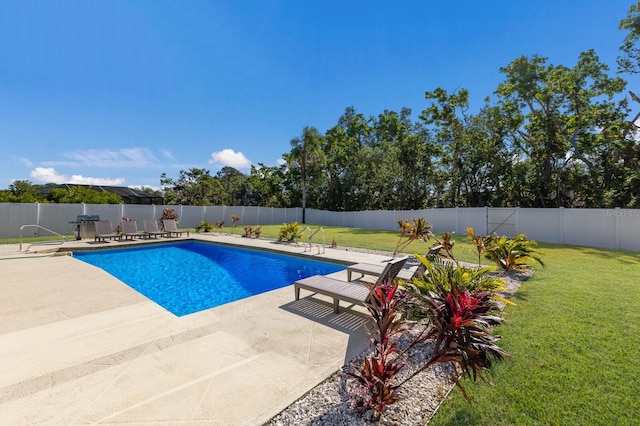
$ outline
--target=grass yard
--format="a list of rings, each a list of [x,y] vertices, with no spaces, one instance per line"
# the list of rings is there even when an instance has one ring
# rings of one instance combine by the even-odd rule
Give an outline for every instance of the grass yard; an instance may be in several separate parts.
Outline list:
[[[430,424],[437,425],[623,425],[640,424],[640,338],[640,254],[578,247],[540,245],[548,254],[545,268],[536,267],[536,274],[520,288],[513,299],[516,305],[507,306],[504,315],[508,323],[495,331],[503,336],[501,346],[515,357],[495,365],[492,371],[493,387],[481,383],[465,383],[474,405],[468,405],[458,390],[454,390]]]
[[[355,247],[376,250],[393,252],[399,240],[400,233],[399,229],[391,231],[357,228],[323,226],[326,245],[330,246],[333,239],[335,239],[338,247]],[[454,253],[459,261],[478,262],[475,253],[475,247],[471,243],[470,238],[466,235],[457,235],[453,238],[456,242]],[[421,254],[426,254],[430,246],[437,242],[433,238],[427,242],[421,240],[412,242],[403,252],[410,253],[417,252]],[[281,225],[262,225],[261,237],[274,239],[278,237]],[[322,243],[322,232],[318,232],[312,239],[314,244]],[[300,244],[307,242],[310,232],[306,231],[300,240]],[[321,225],[305,225],[315,231]],[[240,225],[234,232],[241,235]],[[434,236],[440,239],[442,235],[436,234]],[[225,227],[225,232],[231,232],[231,230]],[[301,226],[301,230],[305,228]]]

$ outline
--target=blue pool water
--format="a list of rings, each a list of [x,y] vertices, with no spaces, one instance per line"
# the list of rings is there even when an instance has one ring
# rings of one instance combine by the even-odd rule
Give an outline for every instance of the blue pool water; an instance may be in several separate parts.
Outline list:
[[[86,252],[73,252],[76,258],[101,268],[177,316],[182,316],[289,285],[299,279],[318,274],[329,274],[346,268],[341,265],[260,251],[237,248],[197,242],[186,242],[122,249],[114,249]]]

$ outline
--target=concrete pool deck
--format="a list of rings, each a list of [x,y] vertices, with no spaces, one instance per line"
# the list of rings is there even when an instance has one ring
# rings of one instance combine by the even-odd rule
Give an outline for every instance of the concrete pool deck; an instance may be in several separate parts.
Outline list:
[[[18,245],[0,245],[0,363],[3,372],[0,376],[0,424],[22,425],[41,424],[115,424],[262,425],[367,347],[368,341],[364,328],[367,318],[363,307],[352,307],[334,315],[330,299],[306,292],[295,302],[293,285],[183,317],[176,317],[104,271],[70,256],[52,255],[47,249],[79,250],[124,247],[126,242],[96,243],[85,240],[68,242],[60,246],[32,246],[30,255],[19,251]],[[253,247],[345,263],[381,262],[389,256],[327,248],[324,254],[300,246],[279,244],[263,239],[251,239],[214,234],[194,234],[189,239]],[[188,238],[161,238],[150,242],[174,242]],[[247,264],[247,272],[259,279],[260,273]],[[346,269],[333,275],[346,281]]]

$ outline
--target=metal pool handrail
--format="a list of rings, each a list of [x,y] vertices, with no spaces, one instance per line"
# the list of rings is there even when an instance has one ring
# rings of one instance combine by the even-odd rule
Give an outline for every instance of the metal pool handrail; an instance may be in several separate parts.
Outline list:
[[[29,245],[36,245],[34,244],[49,245],[55,245],[62,244],[66,241],[66,237],[56,232],[37,224],[27,224],[29,225],[24,225],[20,227],[19,251],[22,251],[22,243],[23,245],[22,236],[22,232],[24,228],[33,227],[39,228],[58,236],[62,238],[62,240],[54,240],[50,241],[36,242]]]
[[[309,245],[309,249],[311,252],[312,246],[312,239],[314,236],[318,231],[322,231],[323,240],[322,245],[322,253],[326,252],[325,251],[325,232],[322,226],[310,234],[308,241]],[[318,254],[320,254],[320,245],[317,245],[318,249]]]

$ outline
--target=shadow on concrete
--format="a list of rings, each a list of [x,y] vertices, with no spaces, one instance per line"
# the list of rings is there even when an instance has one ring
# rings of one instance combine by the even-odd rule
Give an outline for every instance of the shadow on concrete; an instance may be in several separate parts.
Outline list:
[[[317,299],[312,296],[308,296],[295,301],[290,302],[279,307],[286,311],[298,315],[349,335],[349,339],[346,353],[344,363],[345,364],[368,348],[368,330],[371,323],[370,317],[365,313],[353,309],[356,305],[351,305],[341,302],[340,313],[336,314],[333,311],[333,304],[323,300]]]

